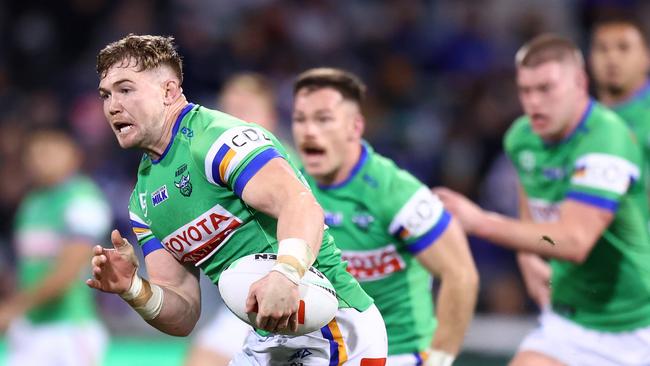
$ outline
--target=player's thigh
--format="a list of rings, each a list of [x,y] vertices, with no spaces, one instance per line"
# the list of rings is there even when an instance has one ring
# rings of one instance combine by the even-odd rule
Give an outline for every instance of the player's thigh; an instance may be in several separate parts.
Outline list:
[[[509,364],[509,366],[566,366],[561,361],[556,360],[551,357],[541,353],[533,351],[520,351],[514,357]]]
[[[212,349],[206,348],[201,345],[193,345],[186,359],[185,366],[225,366],[229,364],[231,357],[216,352]]]

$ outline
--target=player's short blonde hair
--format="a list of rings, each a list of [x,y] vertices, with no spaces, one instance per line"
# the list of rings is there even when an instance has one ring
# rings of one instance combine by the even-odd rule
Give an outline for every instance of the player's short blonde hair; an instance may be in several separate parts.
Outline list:
[[[581,52],[574,42],[561,36],[554,34],[543,34],[534,38],[522,46],[517,52],[515,58],[515,63],[517,67],[535,67],[550,61],[555,61],[559,62],[572,61],[577,63],[580,67],[584,67],[584,59]]]
[[[104,47],[99,53],[97,57],[97,71],[101,79],[105,77],[108,70],[116,64],[125,60],[134,60],[139,71],[150,70],[164,65],[170,67],[181,82],[183,77],[182,68],[182,60],[176,49],[173,36],[168,37],[149,35],[139,35],[129,34],[129,35]]]
[[[238,73],[227,79],[217,99],[222,100],[224,95],[231,90],[243,90],[258,96],[266,100],[271,107],[275,105],[275,95],[271,84],[267,78],[259,74],[251,72],[247,72],[243,73]]]

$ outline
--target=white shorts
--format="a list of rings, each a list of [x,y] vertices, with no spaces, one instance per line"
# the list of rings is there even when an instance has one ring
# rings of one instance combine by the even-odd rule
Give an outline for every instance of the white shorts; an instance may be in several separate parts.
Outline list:
[[[540,326],[528,334],[520,346],[518,351],[535,351],[549,356],[561,362],[571,366],[650,366],[650,326],[632,331],[614,333],[598,331],[586,328],[558,315],[550,310],[544,310],[540,317]]]
[[[252,365],[265,366],[326,366],[335,365],[358,366],[385,366],[387,351],[387,337],[383,319],[374,304],[363,313],[353,309],[339,309],[334,319],[326,326],[317,331],[301,336],[293,336],[274,335],[263,337],[253,331],[249,333],[243,350],[235,356],[229,365],[236,366]]]
[[[197,333],[195,344],[200,347],[211,350],[223,356],[231,358],[242,349],[244,342],[252,327],[239,319],[224,305],[217,310],[215,316]]]
[[[13,366],[37,365],[42,366],[54,365],[59,366],[97,366],[102,364],[109,337],[103,326],[98,321],[91,321],[82,324],[62,323],[51,323],[34,325],[25,319],[19,319],[11,323],[7,333],[7,350],[8,356],[6,366]]]
[[[421,366],[426,358],[426,355],[422,353],[412,353],[410,354],[405,354],[389,355],[387,358],[386,366]]]

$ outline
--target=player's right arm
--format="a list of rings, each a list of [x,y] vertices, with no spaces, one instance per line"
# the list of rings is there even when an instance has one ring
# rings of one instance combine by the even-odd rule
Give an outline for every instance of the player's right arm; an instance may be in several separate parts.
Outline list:
[[[551,276],[551,269],[549,264],[540,256],[534,253],[519,251],[517,254],[517,261],[529,295],[538,305],[541,309],[550,302],[550,291],[549,284]],[[522,221],[532,222],[532,218],[530,214],[528,203],[528,198],[521,185],[518,185],[519,207],[519,216]]]
[[[192,331],[200,315],[200,294],[198,278],[198,269],[190,268],[182,265],[164,250],[156,250],[149,253],[145,259],[149,280],[142,278],[137,274],[138,262],[132,245],[115,229],[111,235],[112,249],[107,249],[97,245],[94,249],[94,255],[91,261],[93,278],[86,280],[87,286],[106,292],[118,294],[150,324],[161,331],[171,335],[180,336],[186,336]]]

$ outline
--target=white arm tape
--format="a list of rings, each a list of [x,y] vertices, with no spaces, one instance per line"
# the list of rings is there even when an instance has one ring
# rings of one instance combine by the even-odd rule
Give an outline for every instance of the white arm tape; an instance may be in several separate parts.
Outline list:
[[[139,295],[142,290],[143,286],[143,282],[141,278],[137,275],[137,271],[133,276],[132,281],[130,288],[126,291],[118,295],[127,301],[130,301],[134,299]]]
[[[305,271],[312,265],[315,259],[311,249],[306,240],[298,238],[287,238],[280,241],[278,251],[278,257],[280,256],[287,255],[296,258]]]
[[[429,348],[427,352],[427,358],[423,366],[451,366],[455,360],[455,356],[446,352],[439,350]]]
[[[132,307],[144,320],[152,320],[158,316],[162,308],[164,296],[164,291],[160,286],[150,283],[149,283],[152,293],[152,295],[148,301],[142,306]],[[129,290],[119,295],[126,301],[130,301],[139,296],[143,288],[143,280],[135,273]]]
[[[284,275],[292,282],[297,285],[299,284],[301,278],[299,273],[297,269],[290,265],[285,263],[276,263],[271,269],[271,271],[276,271]]]

